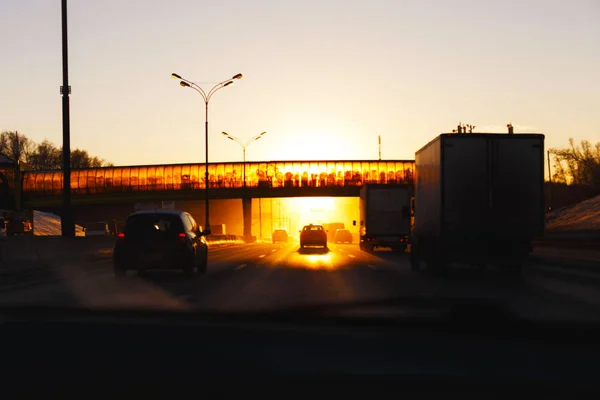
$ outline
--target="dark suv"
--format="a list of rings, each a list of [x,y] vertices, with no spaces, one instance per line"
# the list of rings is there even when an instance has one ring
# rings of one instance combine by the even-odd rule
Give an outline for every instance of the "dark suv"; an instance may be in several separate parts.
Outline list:
[[[184,211],[159,209],[139,211],[128,216],[123,232],[118,234],[113,256],[115,276],[124,276],[131,269],[141,272],[150,269],[181,269],[188,275],[192,275],[196,267],[199,273],[207,272],[208,245],[205,236],[210,234],[210,230],[202,231],[191,215]]]

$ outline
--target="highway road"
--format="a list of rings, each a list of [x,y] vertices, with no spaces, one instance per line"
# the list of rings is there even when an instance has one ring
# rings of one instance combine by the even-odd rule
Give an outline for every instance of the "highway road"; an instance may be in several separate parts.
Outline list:
[[[408,255],[383,251],[370,254],[360,251],[357,244],[330,244],[329,250],[317,249],[300,250],[297,243],[279,244],[256,243],[217,248],[210,251],[208,273],[190,278],[177,271],[151,271],[142,277],[132,272],[121,281],[114,278],[110,261],[106,260],[87,265],[65,265],[54,272],[58,279],[54,281],[13,290],[0,292],[0,305],[13,304],[73,305],[85,307],[113,307],[118,308],[137,307],[216,310],[266,310],[307,305],[338,303],[351,303],[400,296],[461,297],[496,299],[506,305],[519,316],[537,319],[600,320],[600,275],[587,271],[565,272],[554,266],[532,265],[527,268],[522,280],[505,279],[495,271],[480,271],[469,269],[454,269],[446,276],[437,276],[424,272],[410,272]]]

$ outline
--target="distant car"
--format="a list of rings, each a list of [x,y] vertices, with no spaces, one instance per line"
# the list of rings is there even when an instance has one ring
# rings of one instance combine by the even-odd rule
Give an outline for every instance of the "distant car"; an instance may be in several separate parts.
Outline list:
[[[352,243],[352,233],[347,229],[337,229],[335,234],[334,241],[336,243],[342,243],[346,242],[348,243]]]
[[[288,241],[288,235],[286,230],[284,229],[275,229],[272,235],[272,242],[275,243],[280,242],[287,243]]]
[[[196,267],[198,273],[206,273],[208,261],[208,246],[205,236],[210,234],[210,230],[202,231],[191,215],[184,211],[176,210],[161,209],[139,211],[130,215],[125,222],[124,232],[118,234],[113,254],[115,276],[123,276],[131,269],[141,272],[151,269],[180,269],[188,275],[192,275]]]
[[[300,247],[303,248],[306,246],[321,246],[327,249],[327,233],[322,225],[315,225],[311,224],[303,227],[303,228],[300,232]]]
[[[85,229],[85,236],[110,236],[111,234],[108,224],[109,223],[103,222],[96,222],[92,223],[86,224]]]

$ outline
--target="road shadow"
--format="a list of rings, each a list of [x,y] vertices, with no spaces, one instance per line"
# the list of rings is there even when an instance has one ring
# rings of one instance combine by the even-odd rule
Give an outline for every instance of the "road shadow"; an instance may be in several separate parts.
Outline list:
[[[457,264],[451,264],[437,270],[422,265],[418,273],[422,274],[431,279],[436,279],[443,280],[449,283],[485,284],[486,286],[505,287],[515,287],[527,284],[525,271],[518,272],[495,268],[496,267],[488,267],[482,268],[474,266],[469,266]]]
[[[324,247],[303,247],[305,248],[300,248],[296,251],[300,254],[326,254],[330,252],[330,250],[328,247],[322,248]]]
[[[226,278],[233,275],[237,272],[232,268],[225,268],[221,267],[215,268],[209,264],[206,273],[199,273],[195,272],[191,275],[188,275],[181,270],[173,269],[154,269],[141,272],[134,270],[128,270],[128,277],[135,277],[147,281],[160,284],[178,283],[207,281],[211,281],[225,277]]]
[[[386,250],[379,250],[379,249],[369,253],[371,255],[386,261],[396,262],[401,261],[408,260],[410,253],[406,252],[402,252],[389,250],[385,249]]]

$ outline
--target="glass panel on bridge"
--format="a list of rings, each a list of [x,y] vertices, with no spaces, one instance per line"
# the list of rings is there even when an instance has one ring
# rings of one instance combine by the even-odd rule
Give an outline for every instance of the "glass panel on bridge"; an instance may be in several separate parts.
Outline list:
[[[414,160],[383,160],[379,161],[365,160],[347,161],[297,161],[251,162],[245,163],[247,187],[258,187],[263,185],[274,188],[295,187],[361,186],[366,183],[413,183]],[[205,164],[135,166],[113,167],[73,170],[71,174],[71,185],[73,194],[111,193],[133,191],[153,191],[200,190],[205,188]],[[23,189],[25,193],[44,196],[51,195],[59,195],[62,190],[63,180],[62,171],[24,171],[23,176]],[[211,188],[243,188],[244,163],[209,163],[209,180]]]

